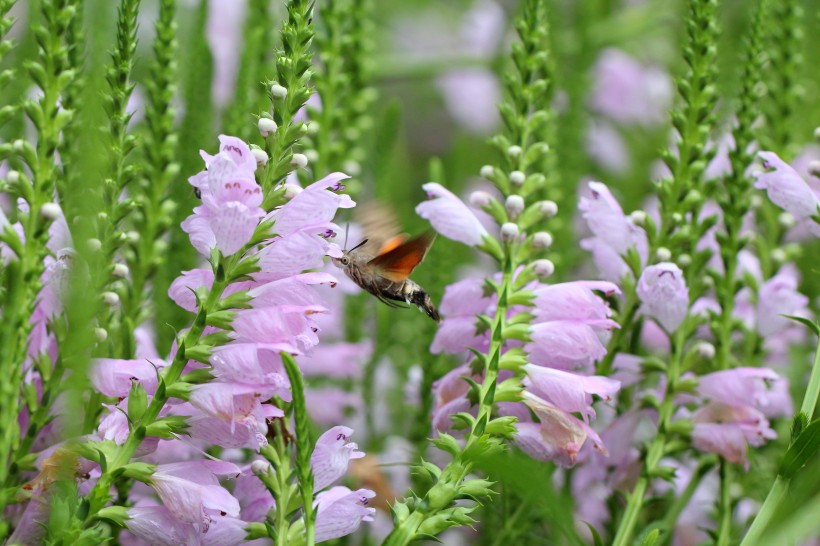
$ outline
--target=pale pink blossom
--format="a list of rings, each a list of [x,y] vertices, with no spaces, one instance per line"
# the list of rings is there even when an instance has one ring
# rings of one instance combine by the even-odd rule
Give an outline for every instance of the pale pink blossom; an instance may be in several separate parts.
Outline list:
[[[687,314],[689,306],[689,294],[685,279],[681,270],[675,263],[665,262],[647,267],[642,273],[637,286],[637,293],[641,301],[642,312],[647,316],[654,319],[669,333],[674,332],[681,325]]]
[[[717,453],[730,462],[737,464],[742,464],[748,469],[747,449],[749,444],[756,447],[762,445],[765,441],[776,438],[776,432],[769,427],[769,423],[764,414],[751,406],[734,406],[717,402],[713,402],[695,412],[693,417],[695,424],[692,434],[692,440],[694,447],[702,451]]]
[[[532,324],[531,329],[531,336],[532,342],[526,345],[525,349],[529,354],[529,361],[537,365],[551,367],[566,370],[588,370],[592,364],[606,354],[606,349],[593,328],[582,322],[557,320],[548,322]]]
[[[771,201],[788,212],[798,221],[807,219],[818,214],[818,206],[820,206],[820,199],[797,171],[781,159],[774,152],[762,151],[757,154],[763,161],[764,168],[773,170],[756,174],[755,188],[766,190]]]
[[[436,231],[448,238],[471,246],[475,246],[482,243],[483,238],[489,234],[475,215],[458,197],[438,183],[431,182],[423,185],[423,189],[427,192],[429,200],[421,203],[416,207],[417,214],[431,223]]]
[[[275,220],[274,232],[281,236],[285,236],[298,231],[307,231],[313,234],[323,233],[329,227],[339,208],[350,208],[356,205],[348,195],[333,193],[340,188],[342,181],[350,177],[342,172],[334,172],[308,186],[292,199],[271,213],[269,217]]]
[[[592,406],[592,394],[608,402],[620,389],[620,382],[603,376],[585,376],[564,371],[531,364],[527,364],[523,368],[527,375],[523,382],[526,389],[543,400],[552,404],[557,408],[570,413],[580,413],[586,422],[595,417],[595,412]]]
[[[343,426],[337,426],[328,430],[317,439],[311,459],[311,465],[314,476],[314,489],[318,491],[330,485],[342,477],[347,472],[349,460],[365,457],[364,453],[357,450],[357,444],[349,441],[353,433],[353,429]]]
[[[788,393],[788,382],[772,370],[765,368],[740,367],[714,372],[700,377],[698,391],[703,396],[714,401],[736,406],[748,405],[754,407],[769,416],[784,416],[792,414],[792,406],[790,397],[783,397],[782,392]]]
[[[202,460],[159,465],[151,478],[151,484],[162,500],[164,505],[176,519],[182,522],[207,527],[214,517],[220,515],[239,516],[239,505],[237,500],[219,484],[218,476],[228,476],[237,477],[242,473],[235,464],[218,461]]]
[[[316,508],[315,539],[317,543],[348,535],[356,531],[359,527],[362,521],[372,521],[376,509],[369,506],[369,500],[375,496],[375,492],[367,489],[361,489],[353,491],[343,486],[336,486],[317,495],[314,504]]]

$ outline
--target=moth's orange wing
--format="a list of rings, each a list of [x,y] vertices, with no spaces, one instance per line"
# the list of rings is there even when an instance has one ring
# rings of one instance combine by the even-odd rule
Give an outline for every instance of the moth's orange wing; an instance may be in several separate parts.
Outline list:
[[[394,282],[400,282],[406,280],[418,264],[423,260],[435,239],[435,233],[428,232],[399,245],[384,253],[380,254],[368,262],[368,265],[375,269],[378,274]]]
[[[386,241],[378,251],[376,256],[380,256],[389,252],[397,248],[403,244],[407,239],[406,235],[401,234],[393,237]]]

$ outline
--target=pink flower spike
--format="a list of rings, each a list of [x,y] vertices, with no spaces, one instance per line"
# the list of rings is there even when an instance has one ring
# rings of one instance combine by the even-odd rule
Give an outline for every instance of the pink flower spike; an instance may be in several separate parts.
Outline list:
[[[586,422],[596,414],[591,406],[593,393],[605,400],[610,400],[620,389],[620,382],[606,377],[598,376],[584,376],[531,364],[527,364],[523,367],[527,374],[524,384],[527,389],[559,409],[571,413],[580,413]]]
[[[646,268],[641,275],[637,287],[637,292],[642,304],[641,308],[646,315],[652,318],[669,333],[674,332],[681,324],[687,315],[689,304],[689,293],[683,273],[675,263],[663,262]]]
[[[769,197],[772,202],[789,213],[797,220],[807,219],[814,215],[818,214],[818,206],[820,206],[820,199],[806,182],[801,177],[798,172],[772,152],[768,151],[759,151],[758,156],[762,159],[765,168],[775,170],[756,174],[755,188],[766,190]]]
[[[455,195],[438,183],[430,182],[422,186],[427,193],[430,200],[420,203],[416,208],[416,213],[423,218],[428,220],[436,231],[448,238],[472,246],[480,245],[484,237],[489,234],[478,219],[462,201]]]
[[[151,484],[162,500],[165,507],[181,522],[207,526],[214,516],[223,515],[235,517],[239,515],[239,502],[218,483],[217,475],[231,475],[235,477],[242,473],[235,464],[216,461],[191,461],[187,462],[159,465],[151,479]]]
[[[330,485],[344,475],[347,471],[349,460],[361,458],[366,454],[357,450],[357,444],[349,441],[354,429],[343,426],[337,426],[330,429],[320,436],[316,443],[314,451],[311,457],[311,465],[314,476],[314,490],[318,491]]]
[[[372,521],[375,513],[375,508],[369,507],[369,499],[375,497],[375,492],[367,489],[361,489],[354,491],[342,486],[337,486],[318,494],[314,503],[316,508],[315,539],[317,543],[348,535],[356,531],[362,521]]]

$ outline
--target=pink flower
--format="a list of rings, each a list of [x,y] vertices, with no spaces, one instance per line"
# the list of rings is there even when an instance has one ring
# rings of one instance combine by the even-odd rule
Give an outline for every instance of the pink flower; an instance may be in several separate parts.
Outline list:
[[[475,246],[482,243],[483,237],[489,234],[478,219],[458,197],[437,183],[431,182],[423,185],[423,189],[427,192],[429,200],[421,203],[416,207],[416,211],[421,217],[430,221],[436,231],[448,238],[471,246]]]
[[[328,345],[320,345],[314,349],[310,355],[301,356],[296,359],[304,374],[309,376],[337,377],[341,378],[348,377],[355,378],[360,377],[363,370],[372,353],[372,343],[368,341],[357,343],[336,343]]]
[[[311,459],[311,465],[314,476],[314,490],[318,491],[332,484],[346,473],[350,459],[356,459],[364,457],[364,453],[357,450],[357,444],[348,441],[353,432],[352,428],[341,426],[337,426],[330,429],[320,436],[316,443]]]
[[[769,423],[764,414],[748,405],[735,406],[717,402],[713,402],[697,411],[694,415],[695,425],[692,434],[693,446],[701,451],[717,453],[730,462],[737,464],[742,464],[748,470],[747,445],[760,446],[767,440],[776,438],[776,432],[769,427]]]
[[[330,426],[342,420],[348,419],[351,412],[357,412],[361,409],[362,403],[361,396],[344,390],[338,387],[323,387],[321,388],[307,388],[305,392],[306,402],[312,420],[317,424],[323,426]]]
[[[342,172],[335,172],[310,185],[285,204],[271,213],[270,217],[275,220],[274,231],[281,236],[289,235],[298,231],[307,231],[312,234],[316,234],[324,232],[332,221],[339,208],[350,208],[355,206],[349,195],[333,193],[342,187],[341,181],[350,177]]]
[[[318,338],[315,332],[311,315],[325,311],[323,307],[283,306],[275,306],[258,309],[248,309],[238,312],[232,323],[236,336],[236,341],[266,344],[279,344],[284,343],[295,344],[301,352],[305,352],[318,343]]]
[[[599,290],[612,294],[621,292],[615,284],[607,282],[576,281],[551,285],[542,285],[535,289],[534,314],[536,318],[535,322],[546,322],[558,320],[562,320],[582,322],[595,328],[606,329],[616,328],[618,324],[610,318],[611,312],[607,303],[592,291]]]
[[[584,323],[573,321],[556,320],[548,322],[532,324],[531,329],[532,342],[526,345],[525,349],[529,354],[529,361],[538,365],[567,370],[586,370],[596,361],[606,355],[606,349],[592,327]]]
[[[647,267],[642,273],[637,286],[637,293],[641,301],[643,313],[652,318],[669,333],[673,332],[680,326],[687,314],[689,305],[689,293],[683,273],[675,263],[665,262]]]
[[[552,460],[564,467],[570,467],[575,464],[578,454],[588,438],[593,442],[594,447],[602,453],[607,453],[600,438],[587,424],[568,413],[557,408],[553,405],[524,390],[524,403],[534,411],[541,423],[516,423],[517,432],[515,436],[516,445],[532,457],[539,460]]]
[[[153,394],[157,386],[157,376],[161,368],[167,365],[161,360],[150,362],[144,359],[126,360],[101,358],[94,360],[91,376],[91,382],[98,391],[109,397],[120,398],[127,396],[130,390],[133,381],[138,381],[149,394]]]
[[[820,199],[811,188],[794,169],[782,160],[774,152],[762,151],[757,154],[762,160],[765,168],[775,170],[756,174],[755,188],[766,190],[771,201],[788,212],[798,221],[806,219],[819,213]]]
[[[193,270],[183,271],[171,284],[168,290],[168,296],[178,305],[182,308],[190,312],[196,312],[197,308],[196,303],[196,298],[194,291],[200,287],[211,287],[213,283],[214,277],[213,271],[209,269],[195,269]]]
[[[439,309],[444,318],[438,328],[430,349],[432,353],[437,354],[442,352],[451,353],[459,353],[470,347],[480,350],[485,350],[488,346],[489,340],[486,334],[478,334],[476,315],[487,312],[495,301],[494,296],[485,296],[483,280],[476,278],[467,278],[452,284],[446,287]]]
[[[781,395],[783,388],[788,392],[786,380],[770,369],[764,368],[741,367],[732,369],[714,372],[700,377],[698,390],[701,395],[711,400],[734,406],[750,405],[770,416],[783,416],[792,414],[791,399],[786,396],[785,400]]]
[[[317,495],[314,504],[316,508],[315,539],[317,543],[348,535],[356,531],[362,521],[372,521],[376,509],[369,506],[369,500],[376,495],[373,491],[366,489],[361,489],[354,491],[342,486],[336,486]]]
[[[781,315],[809,316],[808,306],[808,298],[797,290],[799,281],[799,273],[794,266],[787,265],[780,269],[777,274],[760,286],[757,309],[757,329],[761,336],[768,338],[781,333],[794,324],[793,320]]]
[[[188,179],[199,193],[203,204],[194,209],[194,214],[183,221],[182,228],[190,237],[192,245],[203,255],[209,256],[212,249],[217,248],[227,257],[240,250],[251,238],[260,218],[265,214],[260,206],[262,202],[261,188],[255,182],[253,173],[256,163],[247,145],[237,138],[221,135],[220,153],[213,157],[203,154],[208,169]]]
[[[621,50],[610,48],[602,52],[595,66],[595,77],[592,91],[589,101],[592,109],[620,123],[627,124],[655,125],[664,122],[673,97],[673,89],[671,80],[666,72],[660,68],[652,66],[645,66]]]
[[[160,464],[151,478],[151,484],[162,500],[164,505],[176,519],[184,523],[201,525],[205,529],[213,518],[220,515],[239,516],[239,505],[237,500],[225,489],[220,485],[217,476],[229,475],[235,477],[241,474],[240,469],[232,463],[208,460]]]
[[[259,261],[259,267],[263,270],[253,274],[254,279],[261,282],[271,281],[298,274],[309,269],[317,269],[323,266],[323,258],[328,252],[329,244],[323,238],[301,231],[297,231],[281,237],[274,238],[271,243],[255,254]]]
[[[620,382],[606,377],[598,376],[584,376],[563,371],[530,364],[526,364],[523,368],[527,375],[523,383],[527,390],[557,408],[570,413],[580,413],[586,422],[595,417],[595,412],[592,406],[592,394],[596,395],[605,400],[610,400],[620,389]]]
[[[244,427],[256,432],[259,445],[267,445],[264,434],[267,430],[265,424],[266,420],[284,415],[282,410],[271,405],[262,403],[281,391],[278,385],[248,385],[229,383],[212,382],[196,386],[192,389],[189,399],[191,405],[206,414],[225,423],[232,435],[237,427]]]
[[[222,546],[242,543],[247,535],[244,521],[231,517],[216,516],[210,519],[207,525],[202,530],[195,525],[179,521],[170,510],[163,506],[135,506],[128,509],[130,519],[125,522],[129,531],[149,544],[159,546],[174,546],[194,544],[205,546]]]

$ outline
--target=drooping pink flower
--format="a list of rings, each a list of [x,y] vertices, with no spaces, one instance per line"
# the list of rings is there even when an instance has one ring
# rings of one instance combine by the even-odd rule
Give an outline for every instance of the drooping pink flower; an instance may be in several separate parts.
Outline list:
[[[696,411],[693,417],[695,424],[692,434],[692,440],[694,447],[702,451],[716,453],[735,464],[743,464],[748,470],[747,445],[760,446],[767,440],[776,438],[776,432],[769,427],[769,423],[764,414],[749,405],[735,406],[717,402],[713,402]]]
[[[162,500],[164,505],[176,519],[184,523],[200,525],[206,528],[214,517],[221,515],[235,517],[239,516],[239,505],[237,500],[225,489],[220,485],[217,476],[238,476],[242,473],[237,466],[231,463],[208,460],[200,460],[159,465],[151,478],[151,484]]]
[[[592,364],[606,354],[606,349],[593,328],[582,322],[557,320],[548,322],[532,324],[531,329],[531,336],[532,342],[527,344],[524,348],[529,354],[529,361],[537,365],[566,370],[588,370]]]
[[[356,459],[364,457],[364,453],[357,450],[357,444],[349,441],[354,429],[343,426],[337,426],[330,429],[320,436],[316,443],[314,451],[311,457],[311,465],[314,476],[314,489],[318,491],[330,485],[343,476],[347,471],[350,459]]]
[[[203,528],[178,520],[170,510],[163,506],[135,506],[128,509],[129,518],[126,522],[127,529],[136,536],[149,544],[159,546],[174,546],[194,544],[205,546],[222,546],[242,543],[247,535],[245,522],[237,518],[218,515],[211,517],[207,525]]]
[[[616,380],[601,376],[585,376],[564,371],[531,364],[526,364],[523,368],[527,375],[523,383],[527,391],[531,392],[535,395],[559,409],[571,413],[580,413],[586,422],[595,417],[595,412],[592,406],[592,394],[596,395],[605,400],[610,400],[620,389],[620,383]]]
[[[314,504],[316,508],[315,539],[317,543],[348,535],[356,531],[360,525],[362,521],[372,521],[376,509],[369,506],[369,499],[375,497],[375,492],[367,489],[361,489],[353,491],[343,486],[336,486],[317,495]]]
[[[773,152],[762,151],[757,154],[762,160],[765,168],[774,170],[756,174],[755,188],[766,190],[771,201],[788,212],[798,221],[804,220],[818,214],[818,206],[820,206],[820,199],[811,188],[794,169]]]
[[[120,398],[127,396],[131,388],[132,382],[137,381],[149,394],[153,394],[156,389],[159,370],[167,364],[163,360],[149,361],[145,359],[124,360],[120,359],[99,358],[94,360],[91,373],[91,382],[98,391],[109,397]]]
[[[313,234],[323,233],[329,226],[339,208],[350,208],[356,205],[348,195],[335,193],[331,190],[341,189],[341,181],[350,177],[342,172],[334,172],[308,186],[289,201],[271,213],[270,217],[275,220],[274,232],[281,236],[286,236],[298,231],[307,231]]]
[[[765,339],[779,334],[794,324],[793,320],[781,315],[804,316],[809,316],[808,306],[808,298],[798,291],[799,275],[797,268],[792,265],[786,265],[780,269],[778,273],[764,283],[759,290],[757,310],[757,330]]]
[[[698,391],[703,396],[714,401],[736,406],[748,405],[754,407],[769,416],[783,416],[792,414],[792,406],[790,397],[782,398],[781,393],[784,387],[787,393],[787,384],[786,380],[770,369],[764,368],[741,367],[714,372],[700,377]]]
[[[609,318],[612,312],[606,302],[592,291],[597,290],[612,294],[621,292],[615,284],[607,282],[576,281],[551,285],[542,285],[535,289],[534,311],[535,322],[547,322],[557,320],[562,320],[582,322],[595,328],[606,329],[617,327],[617,323]]]
[[[443,319],[437,330],[430,349],[432,353],[437,354],[442,352],[451,353],[460,353],[469,347],[481,350],[488,348],[489,339],[487,335],[478,332],[476,314],[486,313],[495,301],[494,295],[485,296],[483,280],[476,278],[467,278],[447,286],[444,293],[439,309]]]
[[[271,405],[261,403],[284,390],[278,385],[260,384],[254,385],[231,383],[211,382],[193,387],[189,397],[190,404],[204,413],[229,424],[231,431],[237,426],[246,426],[257,427],[264,423],[265,419],[283,416],[282,410]]]
[[[423,218],[428,220],[436,231],[448,238],[472,246],[480,245],[484,237],[489,234],[478,219],[458,197],[438,183],[431,182],[423,185],[423,189],[427,192],[429,200],[421,203],[416,207],[416,213]]]
[[[669,333],[674,332],[680,325],[686,316],[689,306],[689,293],[683,273],[676,264],[669,262],[664,262],[645,268],[638,282],[637,293],[641,301],[641,308],[644,314],[652,318]]]

